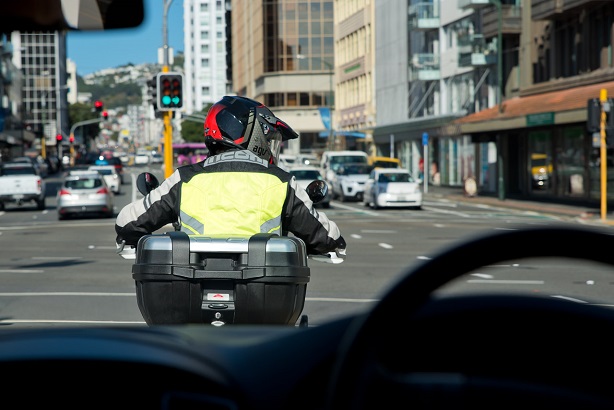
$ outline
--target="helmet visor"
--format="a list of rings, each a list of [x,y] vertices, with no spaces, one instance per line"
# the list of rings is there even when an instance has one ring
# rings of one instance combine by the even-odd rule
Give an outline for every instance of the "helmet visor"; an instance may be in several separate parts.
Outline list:
[[[216,122],[219,129],[225,137],[229,138],[234,141],[238,140],[244,136],[247,121],[243,122],[234,114],[230,108],[222,110],[216,115]]]
[[[271,154],[270,162],[277,165],[282,144],[283,144],[282,138],[282,134],[277,131],[270,135],[269,143],[269,147]]]

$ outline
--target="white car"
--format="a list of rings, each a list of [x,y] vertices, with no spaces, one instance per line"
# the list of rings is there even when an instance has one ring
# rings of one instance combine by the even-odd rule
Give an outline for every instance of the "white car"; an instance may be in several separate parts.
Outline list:
[[[114,165],[93,165],[88,167],[88,170],[95,171],[101,174],[104,178],[106,183],[115,195],[121,193],[121,179]]]
[[[359,201],[363,199],[364,185],[368,178],[372,167],[365,163],[344,163],[339,166],[333,175],[331,182],[332,194],[333,199],[339,198],[343,202],[350,200]]]
[[[138,150],[134,157],[134,165],[139,166],[148,165],[150,162],[150,156],[149,152],[145,151],[142,151]]]
[[[285,170],[288,171],[295,165],[297,164],[297,158],[295,155],[289,154],[280,154],[279,157],[278,165]]]
[[[298,165],[291,168],[289,172],[295,177],[300,188],[305,189],[309,183],[315,180],[322,180],[324,179],[319,169],[313,166],[302,166]],[[314,205],[317,207],[329,208],[330,204],[331,196],[329,187],[328,193],[324,199],[316,204]]]
[[[363,201],[365,206],[369,206],[374,209],[385,207],[412,207],[419,210],[422,206],[423,195],[418,181],[412,176],[408,170],[399,168],[376,168],[371,171],[368,179],[365,184],[364,189]]]

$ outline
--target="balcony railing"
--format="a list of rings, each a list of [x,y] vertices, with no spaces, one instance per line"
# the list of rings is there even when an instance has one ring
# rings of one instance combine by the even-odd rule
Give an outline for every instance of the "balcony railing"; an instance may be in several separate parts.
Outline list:
[[[490,4],[490,0],[458,0],[458,7],[461,9],[465,9],[469,8],[476,9],[486,6]]]
[[[439,27],[439,20],[440,16],[439,9],[439,0],[435,0],[434,2],[430,3],[423,2],[410,5],[408,13],[409,17],[409,28],[413,30],[422,30],[435,29]]]
[[[431,81],[440,79],[440,59],[438,54],[422,53],[417,53],[412,55],[412,58],[409,64],[409,77],[410,81]]]
[[[481,34],[467,34],[458,38],[458,47],[459,51],[458,64],[461,67],[478,66],[491,65],[496,63],[496,44],[493,42],[487,43],[483,35]]]

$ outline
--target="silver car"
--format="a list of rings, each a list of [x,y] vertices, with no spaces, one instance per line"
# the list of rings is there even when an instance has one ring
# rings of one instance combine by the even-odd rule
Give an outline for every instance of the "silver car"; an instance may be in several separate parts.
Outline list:
[[[58,219],[61,220],[75,216],[101,216],[109,218],[114,217],[114,195],[112,191],[106,183],[103,176],[98,171],[80,170],[78,171],[72,171],[65,176],[61,186],[57,194],[57,205]]]

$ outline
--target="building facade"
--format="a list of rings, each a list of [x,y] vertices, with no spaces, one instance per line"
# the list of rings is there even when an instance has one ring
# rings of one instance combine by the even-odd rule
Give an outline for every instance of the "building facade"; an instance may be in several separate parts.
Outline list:
[[[330,115],[334,110],[335,78],[334,2],[330,0],[232,0],[232,85],[236,94],[261,101],[301,135],[297,140],[289,141],[283,150],[288,153],[311,152],[322,152],[327,148],[328,138],[334,126]]]
[[[231,12],[229,0],[184,0],[184,96],[184,113],[189,114],[198,113],[224,96],[232,93],[230,79],[232,78],[230,60],[230,18]]]
[[[376,149],[381,154],[398,156],[405,167],[417,174],[424,172],[431,183],[461,187],[469,177],[476,180],[480,194],[520,198],[539,198],[578,202],[594,202],[602,196],[599,140],[587,128],[587,100],[599,97],[601,92],[614,96],[613,31],[614,20],[612,3],[600,0],[466,0],[450,1],[444,0],[399,2],[383,0],[377,2],[375,12],[376,74],[375,97],[377,109],[373,138]],[[612,149],[607,148],[608,163],[614,163],[610,157]]]
[[[37,137],[31,144],[35,147],[40,147],[44,157],[47,153],[61,154],[61,148],[57,147],[56,135],[63,135],[63,140],[68,141],[70,126],[68,118],[66,37],[64,33],[13,32],[11,36],[11,42],[13,46],[13,63],[20,69],[22,76],[22,88],[23,120],[27,128],[33,130]]]

